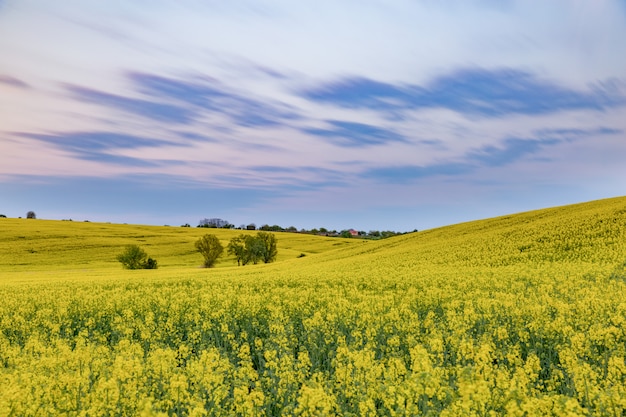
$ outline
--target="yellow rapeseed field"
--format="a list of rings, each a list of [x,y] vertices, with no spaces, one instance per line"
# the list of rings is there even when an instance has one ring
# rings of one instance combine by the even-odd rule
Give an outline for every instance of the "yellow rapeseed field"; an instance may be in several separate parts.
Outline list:
[[[279,255],[276,263],[237,267],[233,259],[225,258],[213,269],[198,268],[203,261],[192,245],[203,233],[214,232],[226,243],[237,231],[7,219],[0,220],[0,416],[292,416],[502,416],[626,416],[626,196],[467,223],[374,241],[277,233]],[[128,243],[138,244],[160,263],[157,270],[124,271],[114,257]]]

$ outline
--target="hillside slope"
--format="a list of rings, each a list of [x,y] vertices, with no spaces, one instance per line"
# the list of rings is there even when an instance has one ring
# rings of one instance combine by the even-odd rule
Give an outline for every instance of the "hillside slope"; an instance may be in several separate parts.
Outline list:
[[[16,230],[34,227],[14,244],[24,264],[0,267],[0,415],[201,415],[312,416],[316,415],[535,416],[626,416],[626,198],[622,197],[454,225],[378,241],[367,241],[279,235],[285,256],[275,263],[202,269],[183,253],[203,231],[102,225],[74,226],[59,223],[15,223]],[[99,239],[105,245],[102,252],[112,256],[128,241],[144,239],[149,251],[164,260],[163,269],[127,271],[108,258],[74,267],[76,259],[89,260]],[[24,253],[29,246],[42,252]],[[18,234],[1,229],[5,237]],[[298,259],[299,250],[309,255]],[[10,242],[3,247],[16,251]]]
[[[234,230],[117,224],[101,223],[0,218],[0,271],[12,272],[58,270],[72,270],[119,269],[120,265],[116,260],[116,255],[122,251],[125,245],[136,244],[145,249],[151,257],[157,259],[161,268],[196,268],[203,262],[193,243],[201,236],[208,233],[217,235],[225,248],[231,238],[242,233],[251,235],[256,232]],[[276,233],[280,248],[278,261],[296,257],[303,253],[309,255],[336,249],[341,246],[355,244],[353,240],[338,238],[329,239],[325,237],[291,233]],[[225,253],[216,267],[231,267],[237,263]]]
[[[249,266],[245,269],[237,268],[234,259],[225,255],[210,273],[230,278],[240,274],[276,277],[286,275],[311,279],[315,277],[359,279],[379,271],[385,276],[394,280],[422,271],[453,271],[504,267],[530,269],[562,268],[583,273],[614,268],[626,259],[626,196],[572,205],[545,209],[452,225],[377,241],[335,238],[289,233],[277,233],[279,256],[276,264]],[[193,243],[205,233],[216,234],[225,246],[232,237],[243,232],[238,230],[207,229],[18,219],[0,219],[0,270],[11,276],[27,271],[48,271],[54,277],[54,271],[64,271],[64,275],[85,274],[125,275],[115,257],[128,244],[138,244],[159,261],[160,269],[155,275],[192,275],[202,261]],[[205,275],[208,271],[195,271]],[[301,253],[309,256],[300,259]]]
[[[626,197],[615,198],[534,211],[453,225],[395,237],[380,241],[362,241],[358,244],[327,252],[319,258],[290,261],[301,266],[312,265],[311,270],[303,274],[314,274],[314,269],[321,272],[316,275],[337,276],[339,270],[342,276],[355,278],[369,276],[376,273],[396,281],[403,276],[436,272],[468,273],[472,271],[527,270],[546,271],[550,269],[583,273],[612,270],[626,260]]]
[[[289,233],[276,233],[279,245],[278,269],[282,261],[290,260],[298,265],[314,264],[318,268],[325,263],[344,262],[350,267],[384,262],[389,268],[418,265],[445,266],[457,268],[523,265],[539,265],[560,262],[600,266],[613,265],[626,258],[626,196],[572,205],[545,209],[452,225],[377,241],[335,238]],[[207,233],[216,234],[225,246],[231,238],[241,233],[255,233],[236,230],[208,229],[17,219],[0,219],[0,271],[11,271],[73,269],[89,270],[105,268],[120,269],[115,257],[127,244],[138,244],[159,261],[161,268],[195,268],[202,262],[194,246],[195,240]],[[234,267],[234,260],[226,255],[216,266],[221,267]],[[299,254],[324,254],[311,259],[298,259]]]

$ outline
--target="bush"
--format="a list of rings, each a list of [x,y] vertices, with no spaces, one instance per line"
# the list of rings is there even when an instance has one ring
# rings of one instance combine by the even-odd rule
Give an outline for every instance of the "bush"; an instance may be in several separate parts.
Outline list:
[[[147,253],[137,245],[129,245],[125,247],[125,251],[117,256],[117,260],[121,263],[125,269],[157,269],[157,261],[153,259],[148,257]]]
[[[208,268],[213,267],[217,260],[223,253],[224,249],[218,238],[214,235],[210,234],[206,234],[195,243],[197,250],[201,253],[204,258],[204,267]]]
[[[156,269],[158,268],[157,261],[154,259],[149,257],[145,263],[143,263],[143,269]]]

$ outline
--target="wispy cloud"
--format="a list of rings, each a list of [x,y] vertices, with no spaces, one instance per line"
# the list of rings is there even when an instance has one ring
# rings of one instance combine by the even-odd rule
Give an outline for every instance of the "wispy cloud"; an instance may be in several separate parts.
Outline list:
[[[566,142],[583,139],[590,137],[623,134],[621,130],[608,128],[588,129],[550,129],[537,132],[537,137],[531,138],[506,138],[496,144],[483,146],[478,148],[472,149],[459,158],[451,158],[447,161],[423,165],[410,165],[379,167],[367,170],[364,175],[368,177],[385,182],[410,182],[415,180],[433,177],[447,177],[464,176],[480,168],[499,168],[524,159],[531,155],[539,155],[543,149],[562,144]],[[546,158],[538,158],[545,162]]]
[[[598,88],[585,91],[576,91],[538,77],[532,73],[513,69],[498,69],[492,70],[476,68],[458,70],[435,78],[424,85],[394,84],[359,77],[345,78],[302,91],[301,94],[308,99],[349,108],[366,108],[383,111],[392,111],[431,108],[442,108],[473,116],[494,117],[513,114],[526,114],[533,115],[554,113],[565,110],[601,110],[626,104],[626,97]]]
[[[18,135],[40,141],[59,150],[69,153],[80,159],[134,167],[152,167],[160,165],[154,161],[120,155],[120,150],[137,149],[145,147],[176,146],[182,146],[179,144],[163,140],[118,133],[106,132],[66,132],[54,134],[29,134],[23,133]]]
[[[199,79],[190,75],[191,81],[138,72],[125,73],[126,80],[130,83],[131,96],[114,94],[76,85],[66,84],[65,88],[77,100],[104,106],[118,111],[130,113],[161,122],[180,124],[190,124],[202,118],[212,115],[224,116],[236,126],[243,127],[268,127],[277,126],[283,122],[295,120],[300,118],[295,109],[280,102],[271,103],[268,99],[255,98],[250,93],[246,96],[212,78],[206,77]]]
[[[360,147],[372,145],[383,145],[390,142],[401,142],[405,141],[404,137],[393,130],[379,127],[367,124],[353,122],[334,120],[328,120],[327,123],[331,127],[327,128],[303,128],[302,131],[308,134],[325,138],[337,145],[344,147]]]
[[[540,151],[544,147],[560,143],[561,141],[557,139],[531,140],[518,138],[508,138],[498,145],[488,145],[469,153],[466,157],[467,161],[475,162],[483,166],[496,167],[503,166],[524,158],[528,155],[534,154]]]
[[[605,127],[598,128],[589,129],[571,128],[563,128],[557,129],[553,128],[536,130],[534,133],[539,137],[556,138],[570,140],[592,136],[597,135],[615,135],[624,134],[624,130],[620,129]]]
[[[232,119],[238,126],[255,127],[275,126],[282,122],[299,118],[298,114],[292,109],[281,103],[270,103],[259,98],[255,99],[252,94],[244,95],[211,78],[194,81],[189,81],[142,73],[131,73],[127,76],[133,83],[135,89],[159,100],[173,100],[187,104],[196,109],[208,112],[223,114]]]
[[[11,87],[22,89],[26,89],[30,88],[29,84],[15,77],[7,75],[0,75],[0,84],[2,84]],[[1,3],[0,6],[1,8]]]
[[[460,162],[443,162],[441,163],[435,163],[422,166],[412,165],[394,166],[375,168],[369,170],[364,173],[365,177],[384,182],[398,184],[413,182],[418,179],[445,176],[457,176],[467,174],[476,168],[472,164]]]
[[[287,167],[267,166],[254,166],[249,169],[255,175],[269,177],[273,177],[276,182],[288,185],[288,191],[301,190],[309,190],[330,187],[344,187],[349,185],[349,179],[345,172],[337,169],[329,169],[311,166],[291,166]]]
[[[176,105],[144,99],[133,98],[104,92],[93,89],[72,85],[66,85],[66,89],[78,100],[108,107],[119,111],[126,112],[142,116],[150,119],[172,123],[184,124],[193,121],[195,112],[191,109]]]

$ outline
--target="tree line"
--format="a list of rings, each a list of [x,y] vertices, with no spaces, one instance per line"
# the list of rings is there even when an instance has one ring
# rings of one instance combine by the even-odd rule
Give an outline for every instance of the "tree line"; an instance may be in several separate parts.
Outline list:
[[[276,225],[265,224],[257,228],[254,223],[247,224],[243,224],[238,227],[226,220],[217,218],[207,219],[201,219],[197,227],[204,228],[217,228],[266,231],[267,232],[286,232],[319,235],[333,237],[375,239],[382,239],[407,233],[387,230],[383,231],[373,230],[367,231],[358,231],[353,229],[331,230],[323,227],[310,229],[298,229],[292,225],[286,228]],[[190,227],[189,223],[182,226],[185,227]],[[411,232],[419,231],[416,229]]]

